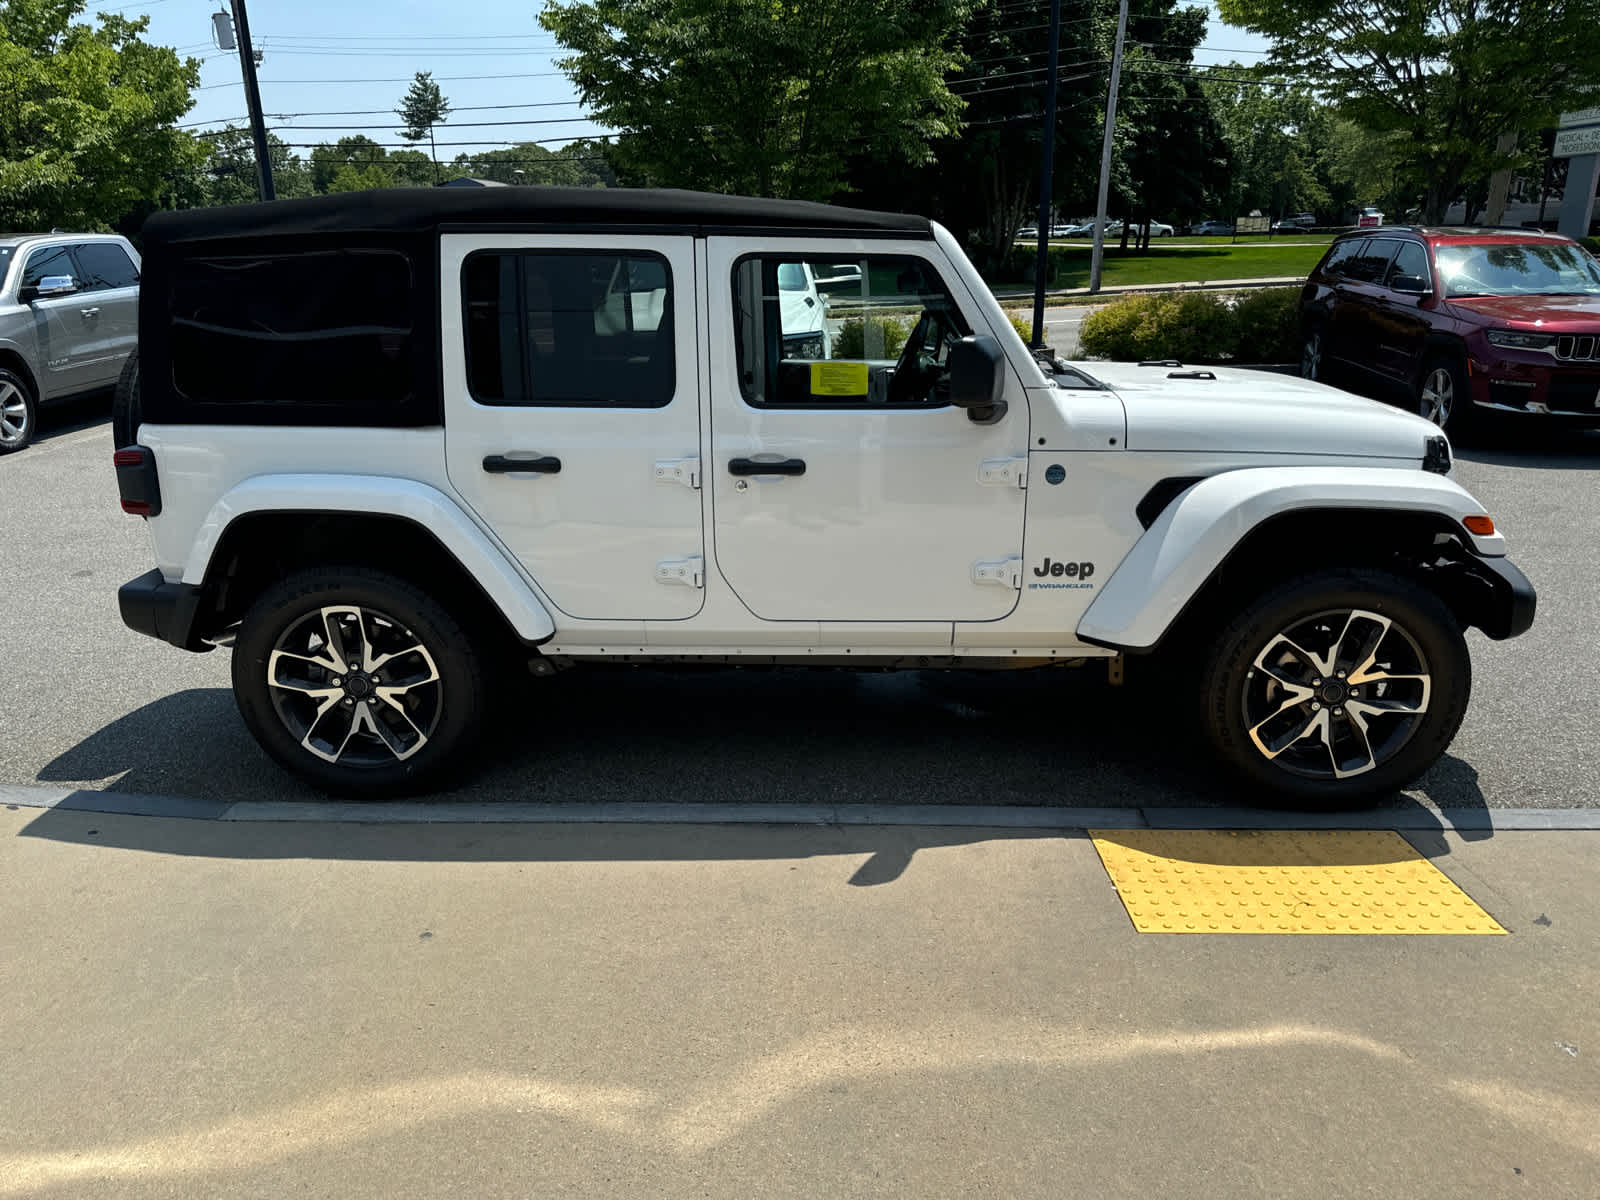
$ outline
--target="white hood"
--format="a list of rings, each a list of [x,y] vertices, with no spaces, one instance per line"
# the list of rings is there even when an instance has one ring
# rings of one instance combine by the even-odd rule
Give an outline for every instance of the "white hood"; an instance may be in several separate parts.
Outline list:
[[[1419,416],[1315,382],[1271,372],[1219,367],[1179,368],[1096,362],[1083,364],[1086,370],[1116,391],[1127,411],[1127,449],[1134,451],[1306,454],[1421,460],[1427,437],[1439,435],[1439,429]],[[1179,372],[1207,371],[1216,378],[1168,378]]]

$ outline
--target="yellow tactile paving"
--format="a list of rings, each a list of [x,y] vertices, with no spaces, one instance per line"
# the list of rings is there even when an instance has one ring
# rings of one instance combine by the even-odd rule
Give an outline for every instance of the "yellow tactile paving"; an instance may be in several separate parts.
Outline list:
[[[1204,831],[1200,830],[1090,830],[1096,849],[1136,928],[1141,932],[1190,933],[1355,934],[1505,934],[1502,927],[1399,834],[1381,831]]]

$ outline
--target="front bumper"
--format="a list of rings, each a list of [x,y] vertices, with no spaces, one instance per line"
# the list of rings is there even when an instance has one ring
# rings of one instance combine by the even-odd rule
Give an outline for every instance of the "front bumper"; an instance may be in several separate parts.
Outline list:
[[[214,647],[195,636],[195,621],[201,595],[199,588],[179,582],[168,582],[159,569],[154,569],[120,586],[118,593],[119,608],[123,621],[129,628],[186,650],[205,653]]]
[[[1471,364],[1470,395],[1476,407],[1505,412],[1538,414],[1580,424],[1600,424],[1600,363],[1558,363],[1545,354],[1508,351],[1488,361],[1475,352]]]
[[[1530,628],[1535,618],[1537,602],[1535,590],[1525,574],[1505,557],[1481,557],[1473,556],[1466,579],[1459,582],[1467,590],[1465,598],[1473,617],[1472,621],[1491,639],[1503,640],[1518,636]]]

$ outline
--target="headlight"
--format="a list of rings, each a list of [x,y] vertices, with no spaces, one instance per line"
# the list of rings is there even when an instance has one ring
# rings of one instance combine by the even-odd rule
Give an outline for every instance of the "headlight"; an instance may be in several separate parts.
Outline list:
[[[1489,330],[1486,335],[1488,341],[1497,347],[1527,350],[1544,350],[1553,346],[1557,339],[1555,334],[1506,330]]]

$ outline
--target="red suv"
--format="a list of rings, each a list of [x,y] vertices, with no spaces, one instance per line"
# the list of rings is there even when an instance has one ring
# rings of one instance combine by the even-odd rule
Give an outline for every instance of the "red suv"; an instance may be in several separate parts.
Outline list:
[[[1312,273],[1301,296],[1302,376],[1318,380],[1335,368],[1386,391],[1404,390],[1415,410],[1453,434],[1486,410],[1537,415],[1565,422],[1600,425],[1600,262],[1569,238],[1541,232],[1462,228],[1384,228],[1340,236]]]

